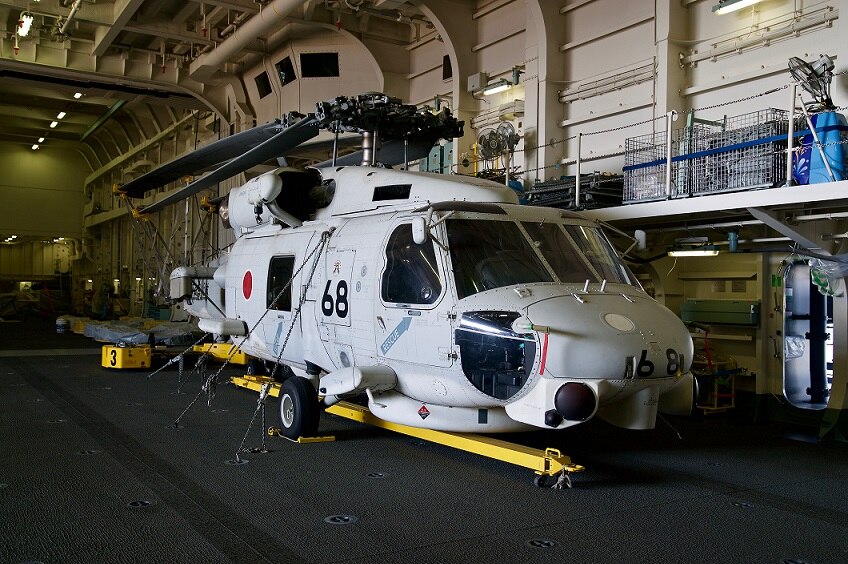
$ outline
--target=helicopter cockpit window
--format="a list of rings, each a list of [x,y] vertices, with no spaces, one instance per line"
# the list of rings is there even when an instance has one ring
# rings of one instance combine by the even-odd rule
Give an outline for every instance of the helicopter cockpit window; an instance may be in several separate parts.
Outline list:
[[[409,305],[428,305],[436,302],[442,291],[442,285],[432,241],[418,246],[413,240],[411,224],[404,224],[397,227],[390,237],[386,250],[386,268],[382,277],[381,290],[382,298],[385,302]]]
[[[577,250],[567,237],[558,223],[523,222],[523,226],[534,243],[541,252],[554,271],[555,275],[564,283],[578,283],[582,284],[588,279],[595,281],[597,275],[591,272]]]
[[[294,257],[273,257],[269,265],[267,301],[267,308],[276,310],[291,311],[291,286],[290,281],[293,275]]]
[[[639,286],[638,283],[601,231],[596,228],[584,226],[565,226],[566,230],[580,250],[595,269],[606,281]]]
[[[490,289],[524,283],[553,282],[553,278],[516,224],[510,221],[450,219],[447,223],[448,243],[456,284],[459,299]]]

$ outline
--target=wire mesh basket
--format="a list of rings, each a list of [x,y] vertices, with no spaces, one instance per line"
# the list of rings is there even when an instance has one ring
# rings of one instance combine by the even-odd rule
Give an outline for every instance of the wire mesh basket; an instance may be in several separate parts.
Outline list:
[[[728,118],[725,129],[708,133],[702,138],[698,137],[696,150],[690,153],[690,195],[773,187],[785,182],[786,152],[788,125],[787,112],[775,109],[768,109]]]
[[[625,155],[623,203],[631,203],[639,201],[649,201],[665,199],[668,195],[666,191],[666,172],[667,164],[666,141],[666,131],[653,133],[625,139]],[[671,183],[671,197],[678,197],[678,191],[679,162],[672,162]],[[677,131],[672,131],[672,155],[678,155],[680,145],[676,135]]]
[[[666,193],[666,132],[661,132],[625,139],[624,193],[622,202],[630,203],[724,192],[777,186],[785,182],[786,137],[788,129],[787,111],[775,109],[766,109],[713,122],[699,120],[686,127],[672,131],[672,165],[670,193]]]

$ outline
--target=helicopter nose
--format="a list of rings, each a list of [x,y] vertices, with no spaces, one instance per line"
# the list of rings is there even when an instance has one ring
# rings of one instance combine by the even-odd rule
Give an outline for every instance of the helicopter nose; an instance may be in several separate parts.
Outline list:
[[[688,331],[673,313],[648,298],[613,295],[590,294],[577,296],[558,297],[538,302],[528,308],[527,317],[532,327],[545,327],[545,334],[541,346],[540,370],[549,376],[567,378],[620,379],[627,377],[627,370],[637,370],[642,379],[671,376],[681,369],[686,371],[691,360],[692,346]],[[562,391],[562,415],[578,416],[593,407],[591,390],[580,391],[570,388]]]

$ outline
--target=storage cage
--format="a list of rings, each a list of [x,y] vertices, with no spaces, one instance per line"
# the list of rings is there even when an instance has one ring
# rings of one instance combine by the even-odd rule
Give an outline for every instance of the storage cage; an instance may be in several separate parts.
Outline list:
[[[689,193],[694,196],[712,193],[774,187],[786,181],[786,152],[788,128],[787,111],[775,109],[767,109],[728,118],[724,129],[707,132],[703,137],[696,140],[696,150],[688,155],[690,162],[690,182]]]
[[[667,165],[666,132],[662,131],[625,139],[625,154],[623,203],[641,202],[666,199],[669,195],[666,191],[666,169]],[[686,186],[679,186],[680,162],[672,160],[671,197],[679,197]],[[679,155],[680,147],[681,130],[673,130],[672,135],[672,156]]]
[[[666,195],[666,131],[625,139],[624,203],[630,203],[701,195],[729,191],[744,190],[778,186],[785,182],[786,144],[788,121],[786,110],[766,109],[713,122],[690,119],[690,125],[672,131],[672,158],[671,193]]]

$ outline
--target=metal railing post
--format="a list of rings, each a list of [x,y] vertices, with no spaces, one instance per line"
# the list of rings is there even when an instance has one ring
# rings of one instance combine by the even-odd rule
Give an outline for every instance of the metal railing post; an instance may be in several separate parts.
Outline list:
[[[582,132],[577,134],[577,146],[575,190],[575,209],[580,207],[581,185],[581,160],[582,138]]]
[[[793,147],[795,127],[794,120],[795,103],[797,98],[797,83],[793,82],[790,86],[791,97],[788,114],[789,118],[787,140],[786,169],[786,177],[785,186],[793,186]]]
[[[673,118],[676,112],[672,110],[666,113],[666,164],[665,185],[666,197],[670,199],[672,197],[671,188],[672,166],[672,126]]]

